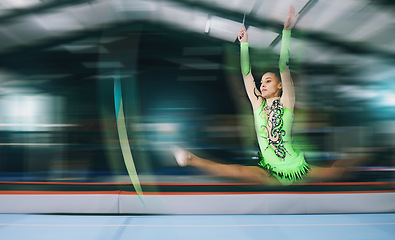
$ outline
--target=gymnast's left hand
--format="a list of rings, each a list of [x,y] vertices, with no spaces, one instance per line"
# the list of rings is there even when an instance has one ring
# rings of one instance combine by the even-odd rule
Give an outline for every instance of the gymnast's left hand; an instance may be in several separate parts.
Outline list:
[[[248,34],[246,29],[244,25],[243,26],[241,30],[240,29],[238,36],[238,40],[241,42],[239,43],[244,42],[248,42]]]
[[[299,14],[296,14],[295,16],[295,9],[293,5],[291,5],[289,9],[287,17],[284,23],[284,30],[292,30],[292,29],[295,25],[299,16]]]

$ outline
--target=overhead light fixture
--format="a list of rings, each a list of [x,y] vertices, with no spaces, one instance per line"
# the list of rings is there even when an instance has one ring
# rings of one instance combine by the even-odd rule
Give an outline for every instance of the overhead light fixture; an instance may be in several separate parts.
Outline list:
[[[224,18],[216,16],[212,16],[211,18],[210,16],[210,24],[209,35],[216,38],[231,42],[233,42],[236,40],[238,33],[241,28],[241,22],[238,22],[234,21]]]
[[[2,0],[0,6],[0,8],[7,9],[22,8],[26,8],[34,6],[40,4],[44,3],[43,2],[42,0]]]
[[[210,29],[211,23],[211,16],[209,16],[206,23],[205,30],[205,34],[208,34]]]
[[[247,31],[249,36],[249,43],[251,47],[264,48],[269,47],[269,46],[279,34],[275,32],[268,30],[266,30],[252,26],[249,26]]]

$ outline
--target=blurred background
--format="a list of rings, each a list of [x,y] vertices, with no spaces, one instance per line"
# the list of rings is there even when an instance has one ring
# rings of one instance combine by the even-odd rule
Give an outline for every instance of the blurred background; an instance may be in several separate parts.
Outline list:
[[[251,108],[243,86],[239,61],[239,45],[236,38],[245,14],[245,24],[248,29],[253,76],[258,84],[263,73],[277,67],[281,42],[282,25],[291,2],[301,15],[292,33],[290,66],[296,89],[296,106],[293,132],[295,148],[305,151],[308,162],[322,166],[329,166],[337,159],[346,159],[343,154],[352,152],[361,155],[366,160],[350,169],[351,174],[344,179],[348,181],[393,181],[395,157],[395,3],[390,0],[184,0],[1,0],[0,8],[0,181],[52,181],[129,182],[120,147],[114,107],[114,76],[121,79],[122,98],[129,141],[137,171],[142,182],[179,182],[234,181],[207,176],[195,169],[178,167],[169,149],[169,145],[177,144],[202,157],[229,163],[256,164],[258,151]]]

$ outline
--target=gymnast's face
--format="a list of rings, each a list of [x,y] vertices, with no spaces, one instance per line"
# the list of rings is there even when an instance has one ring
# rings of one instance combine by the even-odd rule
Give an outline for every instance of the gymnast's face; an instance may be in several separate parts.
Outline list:
[[[282,84],[281,82],[275,74],[270,72],[268,72],[264,74],[261,79],[261,83],[260,90],[262,97],[266,98],[266,99],[274,97],[280,97],[281,92],[282,88]]]

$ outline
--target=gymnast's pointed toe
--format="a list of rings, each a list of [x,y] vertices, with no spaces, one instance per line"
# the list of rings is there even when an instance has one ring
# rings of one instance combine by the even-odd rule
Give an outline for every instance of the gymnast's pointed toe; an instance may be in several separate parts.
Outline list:
[[[184,166],[188,165],[188,152],[183,149],[179,147],[173,147],[172,150],[174,156],[177,162],[180,167],[186,167]]]

